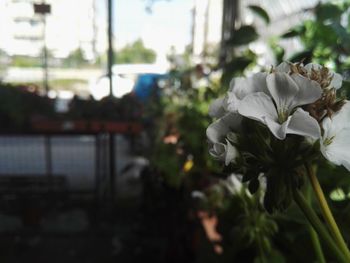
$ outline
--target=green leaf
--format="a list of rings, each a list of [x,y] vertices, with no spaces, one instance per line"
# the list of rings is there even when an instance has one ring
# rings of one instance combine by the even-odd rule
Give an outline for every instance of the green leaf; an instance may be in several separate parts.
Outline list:
[[[350,81],[347,81],[343,80],[342,85],[342,90],[341,88],[342,95],[346,96],[349,100],[350,96]]]
[[[299,36],[300,34],[299,32],[293,29],[290,30],[285,33],[281,35],[281,38],[291,38]]]
[[[346,29],[338,22],[335,22],[330,25],[330,26],[334,31],[338,37],[339,37],[341,41],[348,41],[350,40],[350,36]]]
[[[239,74],[242,74],[245,69],[254,61],[252,58],[246,57],[237,57],[232,60],[232,61],[228,63],[224,66],[224,70],[221,80],[222,85],[227,86],[228,86],[231,79]]]
[[[303,25],[299,26],[297,26],[293,28],[292,28],[283,34],[282,33],[281,38],[291,38],[301,36],[305,31],[305,26]]]
[[[233,36],[231,40],[228,41],[228,43],[233,45],[234,46],[245,45],[250,43],[251,42],[255,41],[258,37],[259,36],[256,31],[254,27],[250,26],[242,26],[237,30],[233,32]]]
[[[243,72],[243,71],[249,64],[253,62],[253,60],[249,58],[245,57],[237,57],[233,59],[232,62],[228,63],[225,67],[225,70],[228,71],[233,72],[237,71],[239,72]]]
[[[283,255],[284,254],[282,254],[277,250],[273,249],[271,252],[270,254],[269,252],[268,258],[268,262],[271,263],[285,263],[286,261]]]
[[[350,51],[350,35],[346,29],[339,23],[341,22],[335,22],[331,24],[330,25],[331,29],[334,31],[338,38],[338,44],[339,44],[344,48],[343,52],[345,52],[349,53]]]
[[[307,50],[299,52],[298,52],[292,55],[292,56],[287,60],[294,63],[295,62],[299,62],[303,60],[304,60],[304,63],[308,63],[311,62],[312,57],[313,53],[311,50]]]
[[[281,35],[281,38],[289,38],[296,37],[301,36],[299,35],[303,32],[298,28],[297,27],[293,28],[289,30],[285,33]]]
[[[283,62],[285,53],[285,50],[281,47],[277,48],[274,51],[275,57],[276,55],[276,60],[278,64]]]
[[[271,23],[270,22],[270,18],[267,12],[262,8],[256,5],[249,5],[248,8],[255,14],[261,17],[266,23],[267,24]]]
[[[317,20],[322,21],[322,22],[326,20],[333,20],[340,21],[340,18],[343,12],[343,10],[337,5],[330,3],[323,3],[325,4],[320,4],[316,6],[315,12]]]
[[[276,61],[279,65],[284,59],[285,51],[283,47],[278,44],[276,40],[272,39],[269,41],[270,47],[275,56],[276,60]]]

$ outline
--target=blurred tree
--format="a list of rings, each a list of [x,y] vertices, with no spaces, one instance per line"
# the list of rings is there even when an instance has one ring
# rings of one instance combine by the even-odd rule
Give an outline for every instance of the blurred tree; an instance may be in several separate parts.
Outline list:
[[[88,62],[88,61],[85,57],[83,52],[81,48],[79,48],[70,53],[68,57],[63,61],[64,66],[73,67],[82,66],[87,64]]]
[[[15,55],[17,56],[12,56],[11,61],[11,66],[18,67],[41,67],[42,64],[41,59],[40,57],[35,57],[23,56]]]
[[[116,52],[115,59],[115,63],[120,64],[122,64],[127,63],[125,64],[134,63],[153,63],[156,59],[156,53],[151,49],[146,48],[143,43],[141,39],[137,39],[134,43],[126,45],[125,47],[120,50]]]
[[[42,49],[39,54],[38,56],[29,56],[19,55],[15,55],[11,57],[11,61],[10,65],[16,67],[42,67],[43,63],[43,49]],[[53,55],[51,51],[49,50],[47,50],[47,54],[49,66],[53,58]]]
[[[0,49],[0,82],[2,78],[6,69],[7,65],[9,62],[9,56],[4,51]]]

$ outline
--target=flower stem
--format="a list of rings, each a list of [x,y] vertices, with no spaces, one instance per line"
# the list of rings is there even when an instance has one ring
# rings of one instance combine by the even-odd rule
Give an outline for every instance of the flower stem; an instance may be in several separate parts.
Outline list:
[[[310,235],[313,245],[317,259],[319,263],[326,263],[326,262],[322,249],[319,238],[317,233],[312,226],[309,226],[309,229]]]
[[[258,240],[259,255],[259,259],[260,263],[266,263],[265,255],[262,242],[261,236],[258,232],[258,238],[257,242]]]
[[[308,176],[314,191],[317,199],[321,208],[322,214],[328,226],[333,237],[340,248],[346,256],[350,263],[350,253],[337,224],[329,207],[322,189],[316,176],[314,170],[310,165],[306,165],[307,173]]]
[[[315,252],[317,259],[319,263],[326,263],[326,262],[322,248],[319,238],[318,234],[317,233],[311,225],[309,225],[309,230],[310,236]],[[306,193],[306,197],[309,205],[311,205],[311,194],[309,185],[307,185]]]
[[[315,213],[310,207],[307,202],[299,191],[295,189],[293,192],[294,200],[310,223],[319,235],[324,241],[325,243],[333,253],[336,258],[337,258],[339,262],[345,263],[349,263],[349,261],[342,252],[337,246],[332,238]]]

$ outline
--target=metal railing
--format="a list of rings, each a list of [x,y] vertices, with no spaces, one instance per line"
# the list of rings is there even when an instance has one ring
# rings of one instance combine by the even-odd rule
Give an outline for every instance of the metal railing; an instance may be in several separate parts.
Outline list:
[[[117,163],[116,148],[116,134],[104,133],[88,133],[84,134],[68,133],[22,134],[0,134],[0,195],[7,193],[42,192],[57,192],[61,191],[70,194],[89,194],[98,199],[114,198],[115,190],[115,180]]]

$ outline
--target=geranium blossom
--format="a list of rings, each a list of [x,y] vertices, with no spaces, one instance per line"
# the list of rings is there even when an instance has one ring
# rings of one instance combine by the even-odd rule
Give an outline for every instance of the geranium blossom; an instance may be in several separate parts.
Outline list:
[[[239,155],[236,149],[226,137],[228,133],[239,130],[240,125],[242,117],[240,115],[233,113],[228,113],[223,117],[217,120],[208,127],[206,132],[210,145],[209,153],[215,158],[225,162],[225,165],[227,165],[235,159]]]
[[[257,73],[252,76],[247,78],[236,78],[231,81],[230,85],[230,89],[228,93],[227,104],[227,109],[232,112],[237,112],[239,107],[240,102],[249,94],[257,92],[267,92],[266,79],[267,73]]]
[[[337,165],[342,165],[350,171],[350,102],[346,100],[346,103],[339,112],[335,113],[331,118],[327,117],[323,120],[322,124],[324,132],[321,139],[321,145],[320,149],[325,158]]]
[[[234,174],[243,174],[242,182],[246,183],[251,194],[256,193],[262,185],[263,204],[268,212],[286,209],[294,198],[298,198],[299,190],[304,183],[303,174],[307,171],[309,176],[317,179],[311,168],[323,153],[325,158],[337,165],[342,165],[350,171],[350,102],[341,97],[337,96],[337,90],[342,86],[342,76],[321,65],[283,62],[276,67],[272,67],[268,73],[258,73],[246,78],[236,78],[230,83],[230,88],[225,97],[215,100],[210,109],[210,115],[218,119],[207,128],[207,135],[209,142],[210,154],[227,165],[232,164],[224,170]],[[235,193],[237,177],[231,177],[223,183],[229,192]],[[287,134],[300,135],[293,136]]]
[[[238,109],[240,101],[247,95],[251,93],[262,91],[266,93],[267,89],[265,82],[266,77],[268,73],[257,73],[252,76],[247,78],[239,77],[235,78],[234,77],[230,83],[230,87],[228,92],[226,96],[217,99],[212,102],[209,109],[209,115],[214,118],[219,118],[225,115],[228,111],[236,113]]]
[[[299,106],[309,104],[314,102],[322,96],[322,89],[318,83],[307,78],[299,74],[289,74],[282,72],[273,72],[260,80],[260,88],[266,86],[268,92],[254,92],[247,95],[240,101],[238,111],[241,115],[264,123],[270,130],[276,138],[283,140],[287,134],[296,134],[316,138],[320,138],[320,128],[318,122]],[[230,100],[229,107],[230,109]]]
[[[230,194],[235,195],[239,194],[241,191],[243,187],[241,180],[242,175],[232,174],[225,179],[227,180],[222,181],[222,183],[230,193]],[[249,192],[247,191],[246,192],[249,196]]]
[[[214,100],[211,104],[209,108],[209,115],[214,118],[219,118],[224,116],[227,112],[227,98],[225,97],[221,98],[219,98]]]

